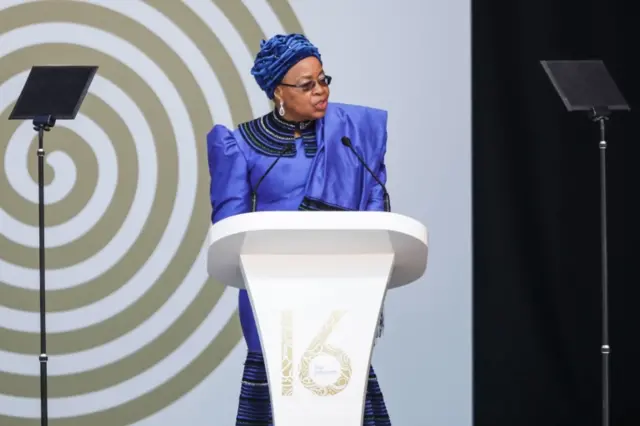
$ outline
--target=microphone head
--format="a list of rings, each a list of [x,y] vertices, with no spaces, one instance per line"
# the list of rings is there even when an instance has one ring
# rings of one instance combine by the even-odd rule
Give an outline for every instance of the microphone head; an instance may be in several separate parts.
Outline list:
[[[343,145],[349,147],[351,146],[351,142],[349,138],[345,136],[344,135],[341,139]]]

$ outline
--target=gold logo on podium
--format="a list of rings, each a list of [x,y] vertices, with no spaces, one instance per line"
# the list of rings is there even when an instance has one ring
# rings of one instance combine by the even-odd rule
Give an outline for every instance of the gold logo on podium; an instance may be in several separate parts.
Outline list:
[[[318,333],[304,352],[299,362],[299,379],[303,386],[317,396],[333,396],[343,391],[348,386],[352,373],[352,368],[350,359],[344,351],[327,343],[327,339],[335,329],[341,318],[345,315],[345,311],[333,311]],[[293,396],[294,367],[293,340],[293,315],[291,311],[283,311],[282,316],[282,372],[281,379],[283,396]],[[332,383],[326,385],[318,383],[312,376],[312,365],[321,357],[327,357],[336,361],[339,367],[337,372],[338,376]]]

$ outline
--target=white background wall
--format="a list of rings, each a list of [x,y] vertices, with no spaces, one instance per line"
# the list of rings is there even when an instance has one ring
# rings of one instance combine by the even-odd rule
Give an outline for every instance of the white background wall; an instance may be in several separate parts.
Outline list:
[[[429,226],[431,247],[428,270],[423,279],[409,286],[392,291],[387,298],[385,335],[376,347],[373,360],[394,426],[471,426],[471,183],[470,0],[427,1],[423,0],[289,0],[309,37],[321,49],[327,72],[334,77],[331,100],[380,107],[389,110],[388,183],[394,211],[414,217]],[[190,136],[190,117],[170,94],[185,83],[178,76],[172,81],[158,77],[157,65],[131,46],[136,45],[153,50],[140,34],[150,30],[181,58],[198,83],[219,122],[228,126],[231,115],[216,75],[178,25],[180,12],[205,17],[242,75],[255,116],[268,112],[269,103],[250,75],[252,58],[233,26],[213,2],[202,0],[166,1],[153,3],[162,13],[146,3],[129,0],[91,0],[95,14],[108,10],[127,17],[136,31],[126,32],[117,20],[105,19],[107,31],[57,22],[54,27],[34,24],[40,21],[82,21],[88,14],[85,0],[55,5],[68,11],[56,18],[50,2],[0,0],[0,59],[27,46],[55,42],[86,47],[70,61],[93,61],[82,56],[92,49],[117,58],[145,79],[175,122],[180,156],[178,196],[194,196],[197,174],[195,146],[203,146],[205,134]],[[146,361],[136,361],[137,370],[124,380],[94,392],[50,398],[50,418],[96,415],[113,407],[114,418],[124,406],[156,388],[171,393],[181,392],[175,384],[160,389],[161,383],[173,377],[201,353],[235,309],[237,298],[226,293],[201,327],[178,350],[141,374]],[[86,351],[51,357],[49,377],[83,373],[104,367],[147,346],[181,314],[206,280],[205,262],[180,255],[174,261],[190,264],[191,270],[168,302],[131,332]],[[174,425],[234,425],[246,347],[242,342],[214,373],[184,397],[139,424],[145,426]],[[100,129],[85,119],[69,123],[96,154],[107,187],[91,189],[101,197],[120,184],[134,185],[146,196],[160,190],[149,171],[154,159],[146,155],[151,144],[164,147],[167,140],[150,141],[135,114],[136,105],[106,79],[119,77],[106,66],[93,83],[90,92],[104,100],[125,119],[133,122],[131,130],[141,157],[140,182],[117,182],[111,148],[126,143],[113,134],[112,140],[100,139]],[[78,331],[117,315],[156,282],[153,273],[159,273],[173,255],[173,247],[190,221],[192,201],[178,201],[175,207],[179,213],[176,227],[154,230],[169,234],[166,245],[158,244],[155,263],[106,298],[75,310],[48,314],[49,332]],[[23,425],[40,415],[35,378],[39,374],[36,354],[14,353],[11,340],[0,345],[0,372],[16,374],[14,388],[33,396],[0,395],[0,416],[14,416],[9,424]],[[27,200],[36,199],[36,186],[26,172],[28,140],[34,136],[28,122],[13,136],[7,138],[7,148],[0,144],[0,172],[12,177],[10,185]],[[46,158],[55,171],[54,183],[47,187],[47,201],[54,199],[54,189],[82,183],[71,158],[60,152]],[[0,300],[0,328],[35,332],[38,328],[38,315],[12,308],[16,300]],[[268,36],[284,31],[267,0],[244,0],[244,4]],[[79,264],[67,269],[48,272],[48,289],[83,282],[74,271],[90,274],[106,264],[93,255],[93,267]],[[7,196],[0,196],[0,234],[37,246],[36,227],[16,227],[4,211]],[[35,288],[37,270],[12,267],[0,257],[0,283],[12,282],[14,287]],[[0,83],[0,111],[18,96],[28,71],[27,64],[20,74]],[[153,226],[143,209],[129,212],[136,224]],[[61,231],[48,229],[47,246],[70,237]],[[121,239],[108,261],[127,250]],[[79,375],[64,385],[73,388],[88,375]],[[92,208],[84,218],[92,220],[103,214]],[[81,229],[70,221],[64,225],[77,234]],[[23,28],[4,31],[23,18]],[[6,15],[13,8],[25,8],[21,15]],[[13,60],[28,63],[25,56],[12,56]],[[209,47],[207,38],[200,47],[200,53]],[[84,7],[84,13],[72,13],[74,7]],[[7,61],[0,71],[15,66]],[[196,101],[182,94],[184,103]]]
[[[394,426],[450,425],[461,426],[471,425],[471,363],[472,357],[471,290],[471,178],[470,5],[468,0],[427,1],[421,0],[368,1],[364,0],[291,0],[292,5],[308,36],[321,49],[327,73],[333,76],[332,100],[374,106],[389,110],[388,183],[394,211],[422,220],[429,228],[431,245],[428,271],[421,281],[389,293],[386,307],[387,319],[385,335],[376,348],[373,360]],[[235,417],[244,357],[246,348],[242,343],[225,362],[197,388],[172,406],[139,424],[147,426],[165,424],[232,425]],[[252,0],[244,2],[251,9],[268,10]],[[275,34],[274,27],[264,23],[265,33]],[[257,16],[259,22],[270,22],[268,16]],[[259,88],[248,86],[259,97]]]

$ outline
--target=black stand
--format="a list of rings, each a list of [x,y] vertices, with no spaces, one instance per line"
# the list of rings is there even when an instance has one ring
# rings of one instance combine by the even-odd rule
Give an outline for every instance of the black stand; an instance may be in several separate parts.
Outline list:
[[[606,154],[607,144],[605,131],[607,122],[613,110],[629,111],[630,109],[602,61],[594,60],[586,61],[541,61],[542,65],[568,111],[587,111],[592,121],[599,123],[600,137],[599,143],[600,155],[600,214],[601,236],[601,280],[602,302],[602,343],[601,347],[602,363],[602,426],[610,426],[610,396],[609,357],[610,353],[609,338],[608,295],[608,261],[607,216]]]
[[[609,119],[610,111],[606,108],[594,108],[591,113],[591,119],[599,124],[600,132],[600,140],[599,144],[600,152],[600,208],[601,230],[601,266],[602,306],[602,344],[601,348],[602,362],[602,393],[603,403],[602,422],[603,426],[609,426],[610,417],[609,366],[609,358],[610,348],[609,344],[608,303],[608,252],[607,227],[606,152],[607,144],[605,130],[605,122]]]
[[[97,70],[95,66],[82,67],[70,66],[47,66],[45,67],[33,67],[21,94],[16,103],[9,119],[16,120],[32,119],[34,128],[38,135],[38,147],[37,151],[38,163],[39,215],[39,290],[40,318],[40,350],[39,361],[40,365],[41,407],[41,426],[48,426],[48,410],[47,365],[48,361],[46,333],[45,239],[44,178],[44,133],[49,131],[54,127],[57,118],[69,120],[74,119],[85,97],[91,82]]]
[[[45,155],[44,146],[44,132],[49,131],[55,124],[55,118],[51,116],[36,117],[33,121],[34,128],[38,133],[38,148],[37,152],[38,162],[39,213],[39,272],[40,284],[39,288],[40,310],[40,344],[41,348],[39,357],[40,365],[41,399],[41,415],[42,419],[41,424],[44,426],[48,425],[47,386],[47,365],[48,359],[46,341],[46,299],[45,276],[45,249],[44,182],[44,159]]]

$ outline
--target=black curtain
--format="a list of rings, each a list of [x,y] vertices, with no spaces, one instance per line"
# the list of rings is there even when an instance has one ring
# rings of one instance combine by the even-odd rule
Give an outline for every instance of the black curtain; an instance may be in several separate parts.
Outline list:
[[[640,385],[637,365],[640,360],[636,339],[640,338],[640,282],[633,254],[638,252],[634,230],[638,210],[634,203],[640,178],[636,144],[640,143],[640,13],[631,10],[637,6],[634,1],[516,0],[472,0],[473,139],[474,339],[474,426],[596,426],[601,425],[601,312],[599,136],[598,127],[585,113],[568,113],[540,65],[539,60],[566,59],[603,59],[633,111],[615,113],[607,125],[607,162],[608,198],[611,395],[612,426],[640,425]]]

